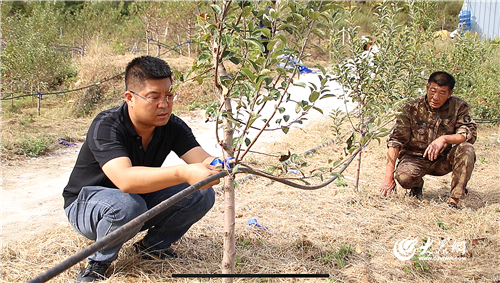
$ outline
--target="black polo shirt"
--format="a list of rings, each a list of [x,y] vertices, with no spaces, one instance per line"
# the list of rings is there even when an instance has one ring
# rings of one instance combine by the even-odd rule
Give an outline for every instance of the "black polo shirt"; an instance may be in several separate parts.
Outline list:
[[[82,187],[89,186],[100,186],[112,188],[117,188],[105,175],[101,168],[106,162],[119,157],[129,157],[133,166],[161,167],[168,154],[173,150],[179,157],[193,148],[199,146],[190,128],[179,118],[172,114],[166,126],[156,127],[152,138],[145,152],[142,146],[141,137],[136,133],[129,116],[127,104],[123,102],[121,106],[104,111],[97,115],[89,129],[84,143],[81,149],[68,183],[63,192],[65,208],[76,199]]]

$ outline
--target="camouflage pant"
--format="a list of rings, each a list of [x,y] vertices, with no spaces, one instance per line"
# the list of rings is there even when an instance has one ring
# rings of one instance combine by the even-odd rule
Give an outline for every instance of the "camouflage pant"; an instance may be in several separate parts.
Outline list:
[[[471,143],[464,142],[456,146],[452,147],[448,154],[439,157],[437,160],[431,161],[425,158],[405,155],[401,158],[395,171],[395,177],[398,182],[403,188],[408,189],[418,187],[422,187],[424,182],[422,178],[425,175],[442,176],[452,172],[452,177],[450,197],[462,199],[466,196],[466,186],[471,176],[476,158],[474,149]]]

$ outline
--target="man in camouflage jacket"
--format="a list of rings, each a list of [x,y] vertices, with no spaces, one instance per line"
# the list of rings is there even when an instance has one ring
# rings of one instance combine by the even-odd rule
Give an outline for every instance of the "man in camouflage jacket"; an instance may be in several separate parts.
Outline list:
[[[452,171],[452,179],[450,195],[448,202],[450,206],[456,208],[459,200],[464,198],[467,193],[466,185],[470,178],[474,167],[475,159],[475,153],[472,145],[477,138],[476,123],[470,118],[469,107],[466,102],[452,95],[455,82],[454,77],[445,72],[434,72],[429,78],[426,88],[427,94],[411,102],[402,109],[402,113],[398,117],[395,128],[387,142],[388,149],[385,178],[380,189],[381,194],[385,196],[395,189],[395,178],[404,189],[409,189],[409,196],[421,197],[424,182],[422,177],[426,175],[442,176]],[[399,162],[396,167],[397,158]]]

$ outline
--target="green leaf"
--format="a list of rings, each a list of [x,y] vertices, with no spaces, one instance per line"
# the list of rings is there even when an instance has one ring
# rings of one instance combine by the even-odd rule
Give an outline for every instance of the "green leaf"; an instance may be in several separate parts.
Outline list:
[[[287,110],[283,107],[279,107],[278,110],[281,115],[283,113]]]
[[[288,122],[290,118],[290,116],[288,115],[284,115],[283,118],[285,121],[286,122]]]
[[[195,77],[194,76],[193,80],[199,83],[200,86],[203,82],[203,78],[201,77]]]
[[[251,144],[251,140],[249,138],[245,138],[245,145],[248,146]]]
[[[297,86],[305,88],[306,87],[306,83],[302,82],[297,82],[299,83],[293,83],[294,86]]]
[[[268,38],[272,37],[271,36],[270,32],[271,32],[269,28],[260,28],[256,30],[255,31],[255,32],[259,32],[261,33]]]
[[[278,26],[277,29],[278,30],[283,30],[289,28],[297,29],[296,28],[296,26],[289,24],[282,24]]]
[[[325,68],[319,64],[318,64],[314,67],[317,67],[321,71],[323,75],[327,75],[325,74],[327,73]]]
[[[246,68],[241,68],[240,71],[244,73],[250,80],[254,81],[256,76],[255,75],[250,69]]]
[[[246,38],[242,40],[245,42],[246,42],[250,43],[254,45],[258,48],[259,48],[261,52],[264,52],[265,50],[265,48],[263,44],[258,40],[254,38]]]
[[[305,20],[305,18],[301,15],[297,13],[292,13],[292,17],[293,15],[294,19],[298,19],[299,21],[304,22]]]
[[[241,63],[241,58],[237,57],[230,57],[229,60],[233,63],[237,65]]]
[[[282,127],[282,130],[286,135],[289,131],[289,127]]]
[[[300,113],[301,109],[301,106],[298,102],[295,107],[295,111],[297,114]]]
[[[322,96],[321,95],[320,100],[326,98],[332,97],[336,97],[336,95],[332,94],[326,94]]]
[[[323,181],[323,175],[320,173],[315,173],[314,176],[320,178],[321,181]]]
[[[243,137],[239,136],[241,137],[237,137],[233,138],[231,144],[232,148],[234,148],[238,146],[238,145],[242,143],[243,139]]]
[[[218,15],[222,14],[221,13],[221,9],[218,5],[214,4],[212,4],[211,7],[214,12]]]
[[[314,91],[310,94],[309,99],[310,102],[316,102],[314,101],[318,100],[320,94],[318,93],[320,92]]]
[[[319,113],[324,114],[323,110],[317,107],[313,106],[313,109],[317,110]]]
[[[232,174],[238,173],[239,169],[241,164],[236,164],[232,169]],[[234,182],[233,185],[236,189],[238,186],[238,182],[234,181],[236,180],[231,180]]]
[[[222,40],[222,44],[227,46],[231,46],[233,42],[234,38],[232,36],[228,35],[223,35],[221,39]]]

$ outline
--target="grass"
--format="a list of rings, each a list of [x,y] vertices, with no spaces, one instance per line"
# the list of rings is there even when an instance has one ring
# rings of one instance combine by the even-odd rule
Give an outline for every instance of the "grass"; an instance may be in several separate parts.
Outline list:
[[[486,164],[478,162],[469,187],[470,194],[459,211],[450,209],[442,199],[442,184],[449,181],[449,176],[426,180],[423,199],[406,198],[402,192],[383,199],[377,195],[377,186],[381,183],[386,146],[374,144],[366,150],[361,173],[362,179],[371,181],[360,186],[359,192],[354,189],[351,181],[339,191],[335,184],[316,191],[302,191],[261,178],[257,178],[240,184],[237,190],[236,210],[237,262],[235,273],[329,273],[331,282],[446,282],[491,281],[498,273],[500,247],[499,242],[500,235],[496,226],[500,216],[498,205],[500,196],[494,187],[499,178],[491,174],[498,165],[500,144],[493,139],[498,127],[480,130],[480,137],[476,145],[478,157],[487,156],[490,162]],[[141,238],[142,234],[126,243],[113,266],[115,273],[107,282],[171,282],[170,274],[195,273],[219,273],[222,256],[222,188],[216,188],[217,196],[215,207],[181,239],[173,246],[180,258],[165,262],[141,260],[133,251],[132,243]],[[25,281],[80,250],[92,242],[78,235],[66,224],[51,227],[39,234],[14,242],[2,243],[1,270],[2,282],[16,282]],[[417,258],[404,262],[396,259],[392,252],[394,244],[410,235],[432,238],[436,243],[432,251],[438,250],[437,241],[441,237],[466,242],[466,261],[424,261]],[[271,152],[276,149],[291,148],[295,152],[302,152],[310,148],[326,133],[324,124],[312,125],[304,132],[291,131],[283,141],[263,146]],[[331,145],[306,158],[308,164],[325,163],[337,153],[338,147]],[[79,263],[56,278],[53,282],[73,281],[83,263]],[[247,219],[255,218],[269,229],[261,229],[247,225]],[[261,282],[260,279],[237,279],[236,282]],[[355,169],[350,168],[344,176],[353,176]],[[185,278],[174,282],[191,282]],[[303,135],[317,138],[304,140]],[[445,230],[442,226],[455,228]],[[491,148],[484,151],[486,144]],[[296,279],[297,282],[311,282]]]
[[[386,153],[385,144],[372,143],[364,152],[360,178],[368,181],[355,191],[353,181],[344,177],[342,187],[332,184],[320,190],[306,191],[296,189],[262,178],[257,178],[240,183],[236,191],[236,255],[238,260],[235,273],[279,274],[285,273],[329,274],[330,278],[318,282],[490,282],[499,276],[500,233],[497,226],[500,216],[500,201],[498,168],[500,157],[499,127],[486,127],[480,125],[478,140],[475,145],[478,160],[469,187],[470,194],[457,211],[446,206],[444,195],[449,187],[450,176],[426,178],[422,200],[405,197],[403,190],[384,199],[378,195],[378,187],[382,182]],[[171,274],[204,273],[220,273],[223,247],[223,195],[221,187],[216,187],[216,202],[213,208],[203,219],[193,226],[183,238],[173,245],[180,258],[167,261],[145,261],[133,252],[132,243],[143,237],[143,232],[124,245],[117,260],[112,264],[114,274],[107,282],[193,282],[187,279],[173,280]],[[30,279],[88,246],[92,242],[77,234],[67,223],[57,224],[47,223],[45,230],[28,237],[20,230],[16,241],[2,241],[0,256],[0,274],[2,282],[24,282]],[[36,140],[51,136],[48,147],[61,137],[71,141],[82,141],[93,115],[103,107],[109,107],[119,102],[111,93],[102,100],[91,115],[80,117],[69,115],[76,96],[44,101],[42,105],[42,115],[38,116],[28,102],[11,112],[2,104],[2,146],[25,140]],[[446,238],[466,243],[466,261],[424,261],[417,258],[407,261],[399,261],[393,254],[394,244],[410,235],[436,240]],[[279,141],[260,144],[258,150],[274,154],[278,152],[304,152],[332,137],[331,124],[323,121],[309,125],[304,131],[292,130]],[[313,168],[327,167],[344,153],[338,145],[331,144],[300,160]],[[80,262],[55,278],[50,282],[73,282],[84,262]],[[191,90],[183,90],[178,111],[185,111],[201,86],[193,85]],[[276,157],[249,156],[249,160],[259,161],[262,168],[270,164],[278,164]],[[236,279],[235,282],[288,282],[279,278]],[[246,224],[250,218],[258,218],[258,223],[269,228],[262,229]],[[356,174],[354,163],[343,175],[350,178]],[[122,87],[116,82],[107,88],[116,90],[117,99]],[[171,66],[186,64],[180,59],[172,61]],[[315,282],[310,279],[293,279],[293,282]],[[10,151],[1,158],[16,158]],[[122,64],[127,58],[121,57],[113,61]],[[198,282],[220,282],[220,280],[200,280]]]

